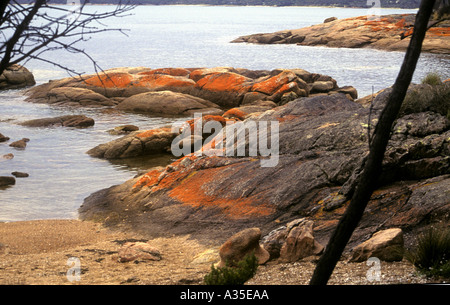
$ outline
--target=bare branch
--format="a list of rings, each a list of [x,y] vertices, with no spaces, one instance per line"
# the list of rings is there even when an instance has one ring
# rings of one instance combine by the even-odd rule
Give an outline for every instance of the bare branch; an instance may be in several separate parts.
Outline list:
[[[72,69],[52,60],[43,58],[43,54],[57,50],[65,50],[69,52],[83,55],[92,63],[96,73],[102,70],[93,58],[84,50],[76,46],[78,43],[88,41],[93,35],[109,31],[116,31],[126,36],[125,30],[118,28],[109,28],[103,21],[112,17],[122,17],[129,16],[131,11],[136,6],[119,3],[113,10],[104,12],[87,12],[86,0],[74,10],[66,7],[48,5],[47,0],[36,0],[34,5],[23,5],[14,0],[10,0],[0,5],[0,28],[2,35],[0,35],[0,74],[11,64],[16,63],[27,62],[32,59],[50,63],[65,70],[70,74],[79,74]]]

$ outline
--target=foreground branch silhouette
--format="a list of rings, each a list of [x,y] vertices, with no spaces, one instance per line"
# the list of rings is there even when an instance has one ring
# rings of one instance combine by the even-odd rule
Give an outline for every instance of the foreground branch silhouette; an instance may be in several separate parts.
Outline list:
[[[65,6],[48,5],[49,0],[36,0],[33,4],[25,5],[16,0],[7,0],[0,3],[0,75],[8,67],[13,64],[23,64],[32,59],[47,62],[65,70],[71,74],[82,74],[69,67],[65,66],[53,59],[44,58],[45,53],[57,50],[65,50],[72,53],[84,54],[93,64],[95,71],[101,70],[93,58],[83,49],[77,46],[79,42],[88,41],[93,34],[109,31],[125,32],[121,29],[109,28],[101,22],[111,17],[124,17],[134,6],[121,4],[121,2],[110,11],[90,13],[86,11],[87,0],[82,1],[81,5]]]
[[[375,188],[377,180],[381,173],[381,169],[385,151],[390,137],[392,126],[397,117],[408,88],[410,84],[419,58],[421,53],[422,45],[427,29],[428,22],[432,13],[435,0],[422,0],[416,19],[414,27],[414,32],[405,56],[402,66],[386,105],[381,114],[370,145],[370,152],[350,203],[332,235],[325,250],[318,263],[310,281],[310,285],[326,285],[333,271],[345,248],[360,220]]]

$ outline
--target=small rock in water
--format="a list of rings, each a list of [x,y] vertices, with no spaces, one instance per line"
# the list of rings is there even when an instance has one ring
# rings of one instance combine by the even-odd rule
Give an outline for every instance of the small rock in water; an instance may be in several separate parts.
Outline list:
[[[6,176],[0,176],[0,186],[5,186],[14,185],[16,181],[14,177]]]
[[[16,141],[10,144],[9,146],[20,149],[25,149],[27,145],[27,142],[31,141],[27,138],[23,138],[23,139]]]
[[[17,178],[22,178],[29,177],[29,174],[27,173],[15,171],[15,172],[10,173]]]
[[[125,125],[121,126],[118,126],[113,129],[107,131],[112,135],[118,135],[127,134],[131,132],[139,130],[139,127],[138,127],[134,125]]]
[[[4,142],[9,140],[11,138],[4,136],[4,135],[0,133],[0,142]]]

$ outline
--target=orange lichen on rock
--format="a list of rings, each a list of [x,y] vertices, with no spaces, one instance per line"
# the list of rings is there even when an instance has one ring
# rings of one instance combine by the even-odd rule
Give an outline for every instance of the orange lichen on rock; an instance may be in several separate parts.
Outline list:
[[[234,219],[249,217],[257,217],[270,215],[275,212],[274,208],[266,204],[257,202],[251,198],[237,198],[239,199],[221,197],[207,194],[207,192],[204,188],[206,185],[214,183],[214,182],[228,166],[215,168],[209,168],[198,172],[188,177],[181,183],[169,192],[169,196],[177,200],[186,205],[196,208],[218,208],[227,216]]]
[[[403,18],[394,25],[398,28],[404,28],[406,24],[406,20],[407,19]]]
[[[225,118],[236,118],[240,120],[244,120],[248,114],[243,111],[237,108],[232,108],[224,113],[223,116]]]
[[[428,35],[432,36],[449,37],[450,35],[450,28],[448,27],[433,27],[435,28],[430,28],[427,32]]]
[[[147,138],[153,136],[157,134],[166,133],[172,133],[172,131],[170,127],[163,127],[165,128],[160,128],[149,130],[144,131],[136,135],[137,137],[142,138]]]
[[[249,83],[250,79],[244,76],[235,73],[229,72],[222,73],[213,73],[204,77],[197,81],[196,86],[204,90],[219,92],[232,92],[245,93],[249,90],[251,86]]]
[[[133,83],[134,77],[128,73],[124,73],[119,72],[115,73],[111,73],[93,76],[85,80],[85,83],[90,86],[98,87],[113,88],[124,88],[128,87]]]
[[[289,71],[285,71],[275,76],[261,82],[257,83],[252,86],[251,91],[255,91],[269,95],[271,95],[275,93],[280,87],[293,81],[296,79],[296,75],[293,73]]]
[[[177,88],[186,87],[194,87],[194,82],[187,78],[162,74],[142,74],[140,76],[134,86],[140,86],[152,88],[156,89],[160,88],[173,87]]]
[[[162,173],[162,170],[156,169],[149,172],[144,175],[133,185],[133,189],[136,188],[141,188],[145,186],[146,187],[151,187],[157,184],[159,175]]]
[[[229,120],[226,118],[222,116],[218,115],[206,115],[199,118],[194,119],[190,119],[184,123],[191,127],[190,128],[190,129],[192,133],[195,131],[195,124],[199,124],[199,121],[201,121],[202,126],[197,126],[199,127],[203,127],[206,122],[212,121],[216,121],[220,123],[224,127]]]

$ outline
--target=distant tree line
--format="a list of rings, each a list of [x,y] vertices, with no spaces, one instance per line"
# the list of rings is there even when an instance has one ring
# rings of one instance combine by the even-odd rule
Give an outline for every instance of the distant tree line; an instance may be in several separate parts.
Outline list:
[[[202,4],[209,5],[230,5],[251,6],[255,5],[276,6],[325,6],[348,7],[358,7],[365,8],[371,7],[379,3],[382,8],[418,8],[421,0],[381,0],[377,1],[357,0],[271,0],[273,1],[267,0],[90,0],[87,2],[94,4],[117,4],[120,2],[124,4],[128,3],[136,5],[173,5],[177,4],[196,5]],[[49,3],[62,4],[83,2],[85,1],[67,0],[50,0]],[[17,2],[25,3],[34,1],[28,0],[20,0]]]

